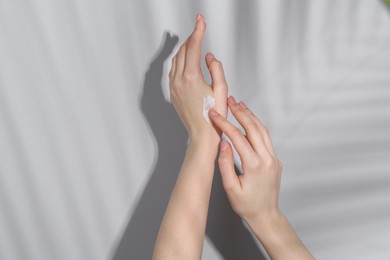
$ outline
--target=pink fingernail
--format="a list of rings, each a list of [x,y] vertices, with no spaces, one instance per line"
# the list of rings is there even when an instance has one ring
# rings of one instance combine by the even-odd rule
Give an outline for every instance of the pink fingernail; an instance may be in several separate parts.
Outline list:
[[[236,101],[233,96],[230,96],[228,99],[229,104],[235,105],[236,103]]]
[[[242,101],[240,101],[239,104],[243,109],[248,109],[247,105]]]
[[[210,52],[209,52],[206,54],[206,58],[209,59],[213,59],[216,57]]]
[[[200,20],[201,16],[201,14],[197,14],[196,17],[196,22],[198,22]]]
[[[214,117],[219,116],[219,113],[212,108],[209,110],[209,115],[213,116]]]

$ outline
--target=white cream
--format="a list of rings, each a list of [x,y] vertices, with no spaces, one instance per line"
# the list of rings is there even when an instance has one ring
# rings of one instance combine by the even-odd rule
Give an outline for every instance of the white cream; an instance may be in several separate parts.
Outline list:
[[[211,108],[215,106],[215,100],[212,96],[208,95],[203,98],[203,116],[208,123],[210,123],[210,119],[209,118],[208,113]]]

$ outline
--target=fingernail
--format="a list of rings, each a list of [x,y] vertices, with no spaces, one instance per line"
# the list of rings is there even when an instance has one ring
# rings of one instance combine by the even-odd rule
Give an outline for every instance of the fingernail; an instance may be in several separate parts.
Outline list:
[[[247,105],[242,101],[240,101],[239,104],[243,109],[248,109]]]
[[[223,139],[220,143],[220,150],[223,151],[227,150],[228,146],[228,143],[224,140]]]
[[[195,27],[196,29],[196,25],[197,26],[201,16],[202,15],[198,14],[196,16]]]
[[[234,105],[236,104],[236,101],[233,96],[230,96],[228,99],[228,103]]]
[[[213,59],[216,57],[210,52],[209,51],[206,55],[206,59]]]
[[[219,113],[212,108],[209,110],[209,115],[214,116],[215,117],[219,115]]]

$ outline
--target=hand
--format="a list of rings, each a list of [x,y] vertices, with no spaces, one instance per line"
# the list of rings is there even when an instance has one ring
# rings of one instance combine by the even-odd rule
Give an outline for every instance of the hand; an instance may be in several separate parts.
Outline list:
[[[242,162],[243,171],[242,175],[237,176],[234,168],[233,153],[231,146],[227,141],[222,140],[220,144],[220,152],[218,161],[222,178],[224,188],[234,211],[247,222],[263,220],[267,221],[272,218],[279,215],[278,203],[282,168],[280,161],[276,158],[268,130],[262,123],[247,107],[242,101],[238,105],[232,96],[228,100],[228,105],[232,113],[245,130],[246,136],[243,135],[239,129],[213,110],[209,112],[210,118],[219,129],[229,137],[237,151]]]
[[[169,74],[171,102],[172,102],[183,123],[189,134],[190,140],[206,139],[210,142],[210,138],[218,143],[221,135],[214,127],[211,123],[207,122],[202,113],[203,109],[203,98],[209,95],[215,98],[215,110],[219,112],[223,117],[226,117],[227,111],[226,101],[227,95],[227,86],[222,65],[210,52],[205,56],[205,60],[212,79],[211,85],[205,82],[202,73],[200,64],[201,56],[201,46],[206,25],[203,16],[198,15],[195,28],[193,32],[180,48],[178,52],[172,60],[172,67]]]
[[[247,107],[242,101],[238,105],[232,96],[228,100],[228,105],[232,113],[245,130],[247,136],[244,136],[238,128],[234,126],[214,110],[209,111],[210,118],[219,129],[229,137],[237,151],[242,162],[243,173],[238,177],[235,172],[232,149],[229,143],[223,140],[220,144],[220,153],[218,161],[222,177],[223,185],[232,207],[237,214],[246,221],[249,226],[264,247],[271,259],[315,259],[306,248],[295,232],[285,216],[281,213],[278,206],[280,185],[282,168],[280,161],[276,158],[269,133],[267,129],[261,122]]]

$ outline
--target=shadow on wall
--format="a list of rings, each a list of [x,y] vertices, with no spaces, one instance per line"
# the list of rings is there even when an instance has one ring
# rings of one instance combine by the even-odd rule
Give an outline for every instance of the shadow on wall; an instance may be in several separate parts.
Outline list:
[[[163,37],[162,46],[152,62],[145,76],[143,95],[141,101],[141,108],[150,126],[158,144],[158,159],[154,170],[146,186],[123,234],[115,248],[112,256],[114,260],[129,259],[151,259],[155,241],[170,195],[176,181],[186,151],[187,133],[172,105],[165,101],[161,84],[164,62],[172,52],[179,38],[166,33]],[[239,218],[232,210],[222,186],[218,168],[214,176],[206,234],[220,253],[225,259],[265,259],[255,242]]]

